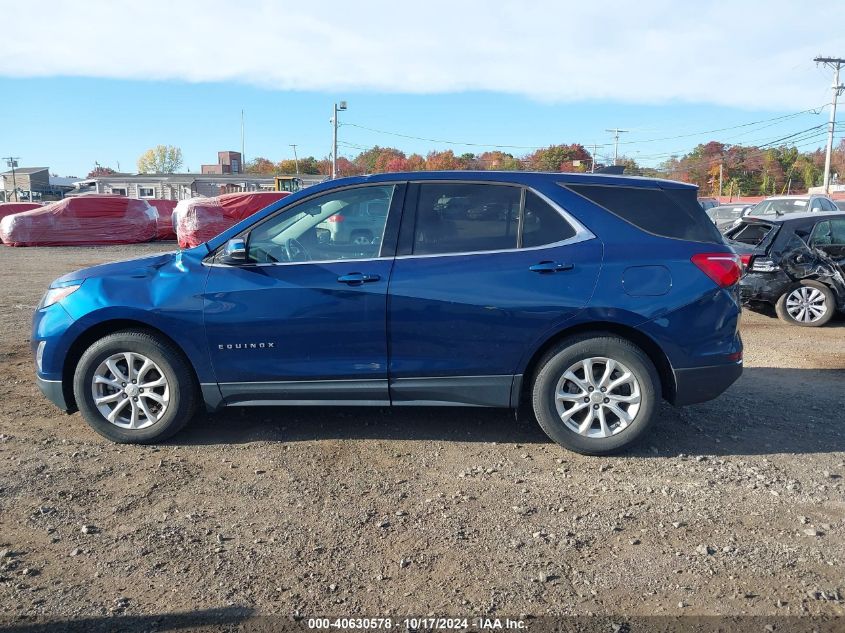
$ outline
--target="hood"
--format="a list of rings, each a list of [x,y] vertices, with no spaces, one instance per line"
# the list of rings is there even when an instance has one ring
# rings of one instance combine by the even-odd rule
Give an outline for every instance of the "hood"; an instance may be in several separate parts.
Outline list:
[[[52,282],[51,287],[58,287],[87,279],[117,276],[126,277],[147,277],[165,265],[178,262],[186,252],[174,251],[144,257],[103,264],[81,269],[65,274]]]

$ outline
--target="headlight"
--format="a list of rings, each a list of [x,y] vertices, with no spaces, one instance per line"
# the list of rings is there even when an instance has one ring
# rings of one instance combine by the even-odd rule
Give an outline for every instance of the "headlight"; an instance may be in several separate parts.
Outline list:
[[[75,284],[77,285],[72,285],[49,289],[43,298],[39,309],[48,307],[62,300],[80,288],[82,284]]]

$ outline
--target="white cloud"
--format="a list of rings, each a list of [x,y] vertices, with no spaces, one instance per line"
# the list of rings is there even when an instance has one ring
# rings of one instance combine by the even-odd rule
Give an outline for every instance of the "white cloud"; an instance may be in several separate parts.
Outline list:
[[[830,74],[817,72],[811,60],[816,54],[845,55],[841,26],[845,21],[845,3],[780,0],[678,2],[666,0],[592,2],[538,1],[352,1],[286,2],[270,0],[107,0],[22,2],[3,0],[7,27],[0,38],[0,75],[18,77],[62,75],[146,80],[233,81],[286,90],[369,90],[387,92],[429,93],[477,90],[513,93],[544,101],[613,100],[632,103],[696,102],[771,109],[815,107],[829,100]]]

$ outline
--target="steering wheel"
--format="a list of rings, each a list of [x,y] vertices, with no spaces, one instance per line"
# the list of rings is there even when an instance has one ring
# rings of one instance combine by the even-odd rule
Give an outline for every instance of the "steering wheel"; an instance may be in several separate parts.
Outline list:
[[[290,238],[286,240],[284,247],[287,258],[289,262],[302,261],[310,261],[310,255],[304,246],[297,240],[293,238]]]

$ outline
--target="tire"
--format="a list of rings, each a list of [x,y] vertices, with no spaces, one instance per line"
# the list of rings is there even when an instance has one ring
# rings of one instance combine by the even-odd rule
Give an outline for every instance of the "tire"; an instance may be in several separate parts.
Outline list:
[[[586,455],[610,454],[630,445],[644,433],[652,422],[657,408],[660,383],[654,364],[641,349],[626,339],[611,335],[592,335],[565,340],[547,353],[541,360],[531,388],[533,410],[540,426],[550,438],[566,449]],[[588,383],[585,362],[592,358],[594,378]],[[571,369],[577,381],[565,377]],[[604,381],[608,365],[612,371]],[[627,372],[631,378],[621,382]],[[603,394],[599,389],[612,387]],[[598,416],[604,417],[604,427]],[[592,422],[586,425],[591,415]]]
[[[805,280],[783,293],[776,303],[775,308],[779,318],[789,324],[805,327],[821,327],[830,321],[836,310],[835,298],[830,288],[824,284],[816,281]],[[815,311],[819,308],[823,309],[823,313],[819,314]],[[802,301],[804,306],[810,307],[802,309]]]
[[[95,342],[84,352],[77,365],[73,379],[73,390],[77,405],[85,421],[99,434],[117,443],[151,444],[161,442],[181,430],[191,418],[196,410],[198,389],[192,369],[183,354],[171,344],[144,330],[127,330],[110,334]],[[105,412],[111,412],[116,421],[110,422]],[[132,375],[141,380],[131,383]],[[130,361],[134,371],[128,372]]]

